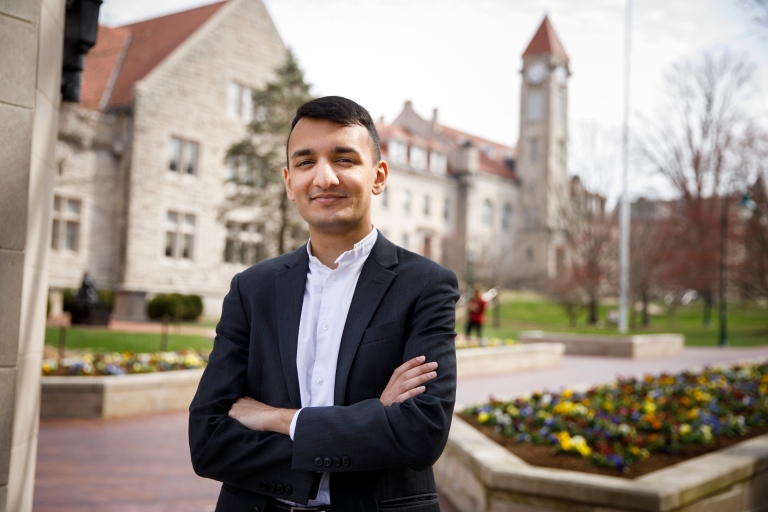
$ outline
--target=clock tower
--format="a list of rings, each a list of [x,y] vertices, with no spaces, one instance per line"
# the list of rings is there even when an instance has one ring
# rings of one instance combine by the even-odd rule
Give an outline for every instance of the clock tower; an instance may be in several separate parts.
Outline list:
[[[523,54],[519,141],[516,168],[522,182],[520,205],[522,212],[516,255],[519,266],[521,284],[541,288],[545,287],[547,279],[555,277],[565,258],[561,233],[563,204],[567,197],[568,97],[569,59],[548,18],[546,16]]]

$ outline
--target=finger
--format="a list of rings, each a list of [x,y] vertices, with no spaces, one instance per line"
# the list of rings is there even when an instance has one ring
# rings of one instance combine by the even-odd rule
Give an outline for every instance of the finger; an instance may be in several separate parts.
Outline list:
[[[403,390],[408,390],[416,388],[429,381],[436,377],[436,373],[435,371],[423,374],[408,380],[403,383],[404,385]]]
[[[437,369],[438,365],[436,362],[429,362],[431,363],[426,363],[419,366],[411,369],[401,375],[399,379],[401,380],[408,380],[410,379]]]
[[[410,398],[418,395],[424,393],[426,388],[423,386],[421,386],[410,390],[397,396],[393,402],[397,402],[400,403]]]
[[[395,369],[390,380],[392,382],[397,379],[405,372],[423,363],[426,358],[422,355],[413,358],[407,361]]]

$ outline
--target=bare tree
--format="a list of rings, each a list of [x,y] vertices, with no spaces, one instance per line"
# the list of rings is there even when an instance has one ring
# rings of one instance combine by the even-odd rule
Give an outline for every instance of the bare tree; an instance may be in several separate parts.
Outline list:
[[[740,0],[740,4],[752,15],[754,21],[760,26],[768,29],[768,0]]]
[[[718,55],[706,53],[699,58],[675,65],[667,77],[667,89],[664,103],[655,122],[644,119],[645,131],[640,135],[639,150],[642,160],[656,173],[664,177],[673,186],[679,197],[666,223],[667,239],[672,241],[663,257],[669,269],[666,278],[679,287],[694,288],[705,300],[705,322],[708,322],[714,295],[718,285],[720,201],[715,200],[718,196],[732,194],[735,190],[744,189],[754,171],[751,167],[753,139],[760,130],[747,109],[756,89],[754,82],[754,66],[744,59],[725,52]]]

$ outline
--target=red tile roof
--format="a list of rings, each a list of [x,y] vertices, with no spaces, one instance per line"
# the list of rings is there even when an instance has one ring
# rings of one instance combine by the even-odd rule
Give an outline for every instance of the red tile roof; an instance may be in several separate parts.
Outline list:
[[[143,78],[193,33],[219,9],[223,6],[225,2],[221,2],[132,24],[121,27],[130,31],[132,35],[132,40],[109,102],[109,107],[112,108],[130,105],[133,100],[133,88],[135,83]]]
[[[130,33],[127,29],[119,28],[112,28],[101,26],[98,33],[98,37],[95,45],[87,55],[81,82],[81,105],[86,108],[100,111],[105,93],[112,82],[114,73],[119,64],[120,59],[130,41]]]
[[[468,141],[478,148],[480,152],[479,170],[483,172],[517,180],[518,178],[515,172],[509,166],[507,161],[516,159],[517,155],[517,148],[495,142],[446,126],[441,126],[441,133],[452,141],[456,146],[460,146]],[[489,148],[491,151],[491,156],[486,152]]]
[[[562,58],[567,62],[569,59],[552,25],[546,15],[540,26],[522,56],[525,57],[530,55],[543,54],[553,54]]]
[[[103,102],[108,99],[106,108],[110,109],[132,105],[134,84],[146,76],[227,2],[224,1],[116,28],[100,26],[96,44],[87,55],[82,81],[82,107],[100,110]],[[109,90],[112,81],[115,85]]]

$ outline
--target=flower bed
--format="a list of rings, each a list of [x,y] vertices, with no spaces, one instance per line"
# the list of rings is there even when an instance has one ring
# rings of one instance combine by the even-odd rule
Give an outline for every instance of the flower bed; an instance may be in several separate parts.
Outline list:
[[[707,368],[700,372],[685,372],[674,375],[647,376],[643,379],[620,379],[614,383],[593,388],[581,393],[566,389],[559,393],[537,393],[508,402],[493,401],[466,409],[463,414],[471,422],[519,444],[545,446],[550,454],[566,454],[590,461],[593,465],[626,473],[632,465],[658,454],[673,455],[694,449],[691,456],[723,446],[722,441],[765,432],[768,425],[768,361],[719,368]]]
[[[103,353],[85,353],[63,358],[61,361],[51,358],[43,359],[42,364],[42,376],[97,376],[134,374],[205,368],[207,364],[210,351],[198,351],[190,349],[176,352],[138,353],[123,352]]]
[[[457,349],[487,347],[510,346],[521,344],[518,342],[509,338],[503,339],[495,337],[489,338],[481,338],[474,336],[466,336],[462,334],[457,334],[455,341],[455,345]]]

